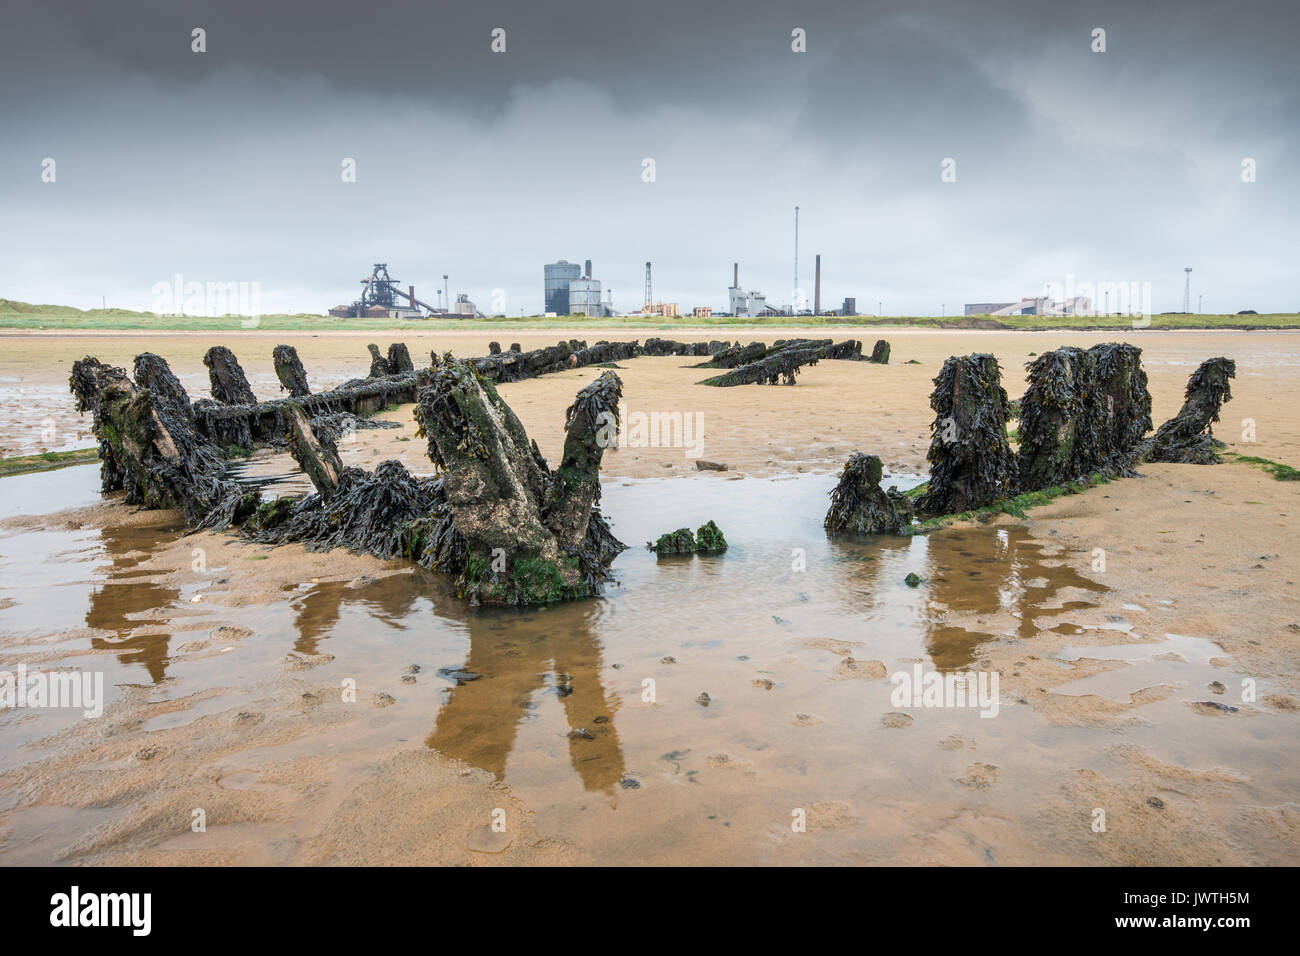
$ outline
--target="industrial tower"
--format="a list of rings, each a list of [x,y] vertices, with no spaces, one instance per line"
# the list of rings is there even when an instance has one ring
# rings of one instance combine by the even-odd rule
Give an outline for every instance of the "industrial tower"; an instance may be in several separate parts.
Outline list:
[[[651,275],[651,261],[645,262],[645,296],[643,312],[648,313],[652,310],[653,306],[652,286]]]
[[[1190,275],[1192,271],[1192,267],[1185,267],[1185,285],[1183,309],[1184,314],[1190,314]]]
[[[794,223],[794,271],[791,311],[793,315],[798,313],[799,281],[798,258],[798,230],[799,208],[796,204],[794,212],[795,212]]]

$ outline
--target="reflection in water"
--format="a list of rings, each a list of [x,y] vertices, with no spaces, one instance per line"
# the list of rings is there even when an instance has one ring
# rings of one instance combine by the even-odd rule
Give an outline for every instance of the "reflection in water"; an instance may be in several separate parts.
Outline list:
[[[561,699],[569,729],[569,759],[587,791],[611,791],[624,774],[624,762],[609,700],[602,683],[601,645],[592,626],[600,613],[592,607],[563,629],[554,629],[537,614],[483,614],[471,624],[470,649],[465,668],[481,677],[454,687],[437,718],[435,730],[426,740],[427,746],[490,772],[501,780],[520,725],[538,705],[538,693],[553,693]]]
[[[123,664],[142,664],[153,683],[159,683],[165,679],[170,634],[138,633],[142,630],[169,623],[171,615],[165,610],[179,598],[180,590],[147,580],[151,572],[134,570],[149,555],[164,545],[162,539],[172,538],[178,531],[153,527],[105,527],[101,532],[101,545],[111,564],[106,568],[107,578],[91,592],[84,622],[91,628],[116,632],[115,638],[91,638],[91,648],[114,650]],[[160,611],[156,616],[148,614],[152,611]]]
[[[470,642],[463,669],[479,676],[452,687],[426,742],[429,747],[502,777],[521,723],[532,718],[541,694],[554,694],[560,701],[568,721],[570,760],[587,790],[611,791],[623,776],[624,762],[613,720],[614,711],[602,685],[601,645],[597,636],[603,610],[599,602],[564,605],[544,612],[469,611],[444,582],[420,568],[373,580],[318,583],[291,601],[297,633],[293,649],[305,655],[316,655],[321,641],[332,636],[347,605],[356,605],[392,627],[420,631],[442,615],[465,620]]]
[[[294,623],[298,633],[293,650],[306,655],[317,654],[320,640],[329,636],[337,624],[344,603],[355,603],[367,609],[373,617],[397,628],[406,628],[420,600],[429,601],[436,589],[431,586],[430,573],[421,568],[404,567],[402,573],[376,579],[364,578],[354,582],[325,582],[312,585],[305,593],[290,602],[295,614]]]
[[[1019,619],[1017,635],[1022,641],[1038,634],[1038,617],[1097,606],[1089,601],[1054,601],[1059,590],[1068,587],[1098,593],[1109,590],[1068,567],[1045,563],[1042,543],[1031,540],[1028,528],[1013,526],[999,529],[975,528],[945,530],[927,537],[928,574],[925,579],[928,595],[926,644],[937,670],[958,670],[970,667],[976,646],[996,636],[945,623],[946,612],[990,615],[1004,611]]]

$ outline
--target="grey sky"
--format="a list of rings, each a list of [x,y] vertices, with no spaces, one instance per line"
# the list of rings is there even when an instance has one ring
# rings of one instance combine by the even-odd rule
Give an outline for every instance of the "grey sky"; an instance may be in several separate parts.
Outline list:
[[[444,272],[487,312],[499,288],[509,314],[541,310],[543,262],[590,258],[621,310],[641,305],[644,261],[653,260],[656,298],[723,309],[734,260],[744,284],[786,303],[792,284],[793,206],[799,204],[801,284],[811,289],[813,254],[823,254],[823,306],[855,295],[860,310],[925,314],[1040,292],[1046,282],[1151,282],[1155,312],[1180,308],[1185,265],[1207,311],[1300,310],[1296,283],[1300,86],[1294,51],[1300,6],[1276,0],[1246,4],[985,2],[887,3],[660,2],[358,3],[51,3],[5,0],[0,31],[0,298],[147,309],[157,281],[260,282],[262,311],[318,311],[351,300],[375,260],[430,302]],[[191,53],[191,28],[207,29],[207,53]],[[506,53],[489,51],[492,28],[506,29]],[[793,28],[806,29],[808,53],[791,52]],[[344,157],[357,160],[357,183],[340,181]],[[957,182],[940,182],[940,162],[956,159]],[[57,182],[40,182],[43,158],[56,159]],[[1107,53],[1090,52],[1095,27],[1105,28]],[[643,158],[655,159],[656,182],[641,182]],[[1257,182],[1242,183],[1242,162],[1256,160]]]

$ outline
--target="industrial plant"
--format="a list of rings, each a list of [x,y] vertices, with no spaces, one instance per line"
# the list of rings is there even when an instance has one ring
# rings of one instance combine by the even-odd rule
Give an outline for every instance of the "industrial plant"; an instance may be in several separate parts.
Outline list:
[[[615,314],[609,292],[602,298],[601,282],[592,276],[592,263],[590,259],[585,260],[585,269],[562,259],[544,266],[544,312],[546,316],[581,315],[592,317],[607,317]]]
[[[330,315],[339,318],[384,318],[421,319],[435,317],[471,318],[484,317],[465,294],[458,294],[455,304],[451,303],[449,285],[437,291],[440,304],[435,307],[417,298],[414,285],[410,285],[403,291],[398,280],[390,277],[386,263],[374,263],[370,275],[360,280],[363,287],[360,298],[348,305],[339,305],[329,310]],[[443,275],[445,285],[449,276]]]

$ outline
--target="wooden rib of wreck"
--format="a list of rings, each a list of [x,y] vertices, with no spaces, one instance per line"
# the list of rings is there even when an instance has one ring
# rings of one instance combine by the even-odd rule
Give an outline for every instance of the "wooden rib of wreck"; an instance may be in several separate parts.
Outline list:
[[[1021,491],[1039,490],[1097,474],[1134,476],[1134,465],[1141,454],[1142,438],[1151,427],[1151,401],[1139,347],[1109,342],[1086,350],[1067,346],[1043,354],[1027,364],[1030,385],[1020,401],[1018,470]]]
[[[1221,460],[1218,453],[1225,445],[1213,436],[1212,425],[1218,421],[1222,405],[1231,400],[1230,379],[1235,378],[1236,362],[1225,357],[1216,357],[1204,361],[1191,376],[1186,387],[1184,403],[1178,414],[1161,425],[1146,451],[1148,461],[1200,464],[1217,464]]]
[[[716,340],[707,342],[685,343],[653,337],[647,339],[642,349],[642,354],[653,356],[711,356],[731,347],[731,343]]]
[[[246,539],[268,543],[300,542],[310,549],[346,548],[384,558],[403,556],[426,567],[458,575],[459,592],[475,601],[524,605],[588,597],[600,593],[614,557],[624,549],[598,510],[600,460],[616,434],[621,381],[608,371],[580,391],[566,415],[566,436],[561,466],[553,473],[509,407],[470,363],[452,359],[408,376],[359,382],[336,392],[367,392],[397,384],[417,391],[417,419],[440,475],[414,478],[398,461],[383,461],[374,472],[342,465],[333,436],[312,421],[308,405],[329,393],[273,403],[291,453],[312,480],[313,494],[262,503],[260,494],[227,477],[228,461],[219,443],[196,428],[197,410],[163,360],[147,353],[136,359],[135,379],[88,356],[74,364],[70,384],[80,411],[93,413],[93,428],[101,443],[105,490],[126,489],[128,501],[150,508],[177,508],[193,528],[237,526]]]
[[[293,398],[283,398],[247,405],[224,405],[208,400],[194,402],[194,421],[196,430],[204,437],[223,447],[249,449],[259,444],[279,444],[283,442],[288,424],[287,414],[292,407],[301,407],[310,419],[318,421],[331,416],[342,418],[335,428],[386,427],[380,423],[367,421],[369,416],[391,405],[414,402],[417,388],[415,372],[404,375],[352,380],[337,388]]]
[[[861,360],[861,342],[850,339],[836,344],[828,339],[819,341],[793,340],[775,343],[761,359],[734,368],[723,374],[706,379],[696,384],[718,387],[730,387],[749,384],[794,385],[798,374],[803,367],[816,364],[822,359]]]
[[[274,368],[283,390],[288,390],[290,398],[300,398],[311,394],[305,370],[295,348],[284,344],[275,346],[272,353]]]
[[[643,353],[637,342],[616,342],[600,341],[589,347],[585,341],[571,340],[526,352],[519,352],[515,346],[508,352],[502,352],[468,360],[484,378],[496,383],[519,381],[565,370],[603,364],[633,358]],[[436,351],[433,355],[435,365],[439,361]]]
[[[254,404],[257,400],[251,388],[244,372],[233,352],[225,346],[214,346],[208,350],[202,360],[209,370],[210,388],[213,400],[221,404],[236,405]]]
[[[1007,439],[1008,399],[1000,381],[1000,368],[994,355],[981,353],[947,359],[935,381],[930,403],[936,415],[932,425],[932,440],[926,457],[931,466],[928,490],[918,501],[918,509],[934,514],[949,514],[982,507],[1017,493],[1017,464]]]
[[[760,341],[754,341],[746,345],[742,345],[738,342],[714,353],[709,360],[692,366],[698,368],[712,368],[727,369],[734,368],[760,360],[768,353],[769,347]]]
[[[258,496],[226,477],[227,461],[222,451],[194,429],[193,408],[183,388],[162,358],[145,352],[135,359],[134,382],[123,369],[107,366],[88,356],[74,363],[69,383],[79,412],[92,412],[92,429],[100,443],[102,490],[125,490],[127,503],[150,508],[174,508],[182,512],[189,525],[223,527],[254,509]]]

